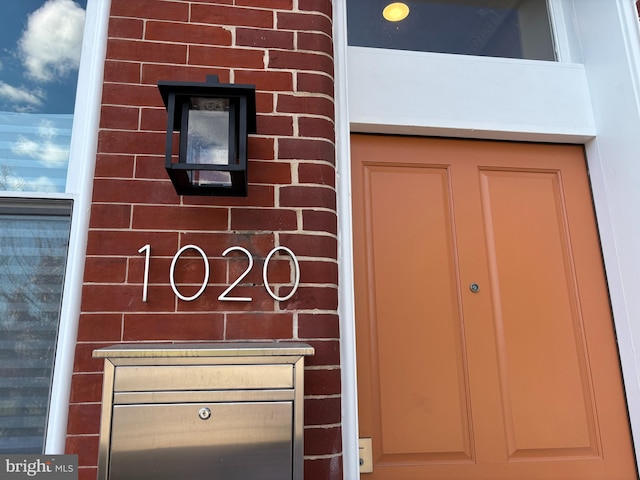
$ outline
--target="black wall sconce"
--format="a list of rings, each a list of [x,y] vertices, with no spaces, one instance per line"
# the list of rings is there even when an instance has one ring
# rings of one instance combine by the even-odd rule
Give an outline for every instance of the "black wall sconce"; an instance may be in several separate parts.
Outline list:
[[[248,133],[256,133],[256,106],[254,85],[232,84],[220,84],[217,76],[207,76],[204,83],[160,81],[158,86],[168,114],[166,137],[165,167],[178,195],[247,196],[247,147]],[[174,155],[174,132],[179,132],[178,151],[177,159]]]

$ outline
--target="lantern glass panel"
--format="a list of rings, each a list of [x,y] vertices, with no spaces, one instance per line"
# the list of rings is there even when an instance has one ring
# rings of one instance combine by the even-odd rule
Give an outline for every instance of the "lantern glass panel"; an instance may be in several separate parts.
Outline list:
[[[195,164],[230,165],[230,125],[231,105],[228,98],[195,97],[190,99],[188,117],[186,162]],[[201,186],[212,185],[231,186],[231,176],[229,172],[205,170],[195,170],[190,173],[190,180],[193,185]]]

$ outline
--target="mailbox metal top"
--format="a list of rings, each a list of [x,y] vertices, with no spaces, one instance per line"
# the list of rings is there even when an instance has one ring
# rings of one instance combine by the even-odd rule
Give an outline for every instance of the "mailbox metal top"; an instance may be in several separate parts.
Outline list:
[[[287,342],[216,342],[212,343],[142,344],[118,344],[93,351],[93,358],[153,358],[184,357],[213,357],[278,356],[305,356],[314,354],[314,348],[305,343]]]

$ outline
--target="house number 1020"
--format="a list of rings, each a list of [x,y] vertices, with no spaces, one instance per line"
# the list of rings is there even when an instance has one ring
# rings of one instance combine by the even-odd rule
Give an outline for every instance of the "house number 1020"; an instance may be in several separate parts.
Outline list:
[[[171,287],[175,295],[183,301],[193,301],[202,295],[209,281],[210,268],[206,254],[201,248],[195,245],[185,245],[177,251],[172,260],[169,275]],[[285,301],[290,299],[295,293],[299,285],[300,275],[300,267],[296,256],[289,248],[281,246],[272,249],[265,259],[263,269],[263,280],[265,289],[270,296],[277,301]],[[181,255],[188,250],[194,250],[201,256],[205,268],[203,281],[199,289],[194,295],[186,296],[180,293],[175,283],[175,270],[176,264]],[[295,276],[293,286],[290,292],[284,296],[278,296],[271,288],[268,282],[267,275],[269,263],[273,255],[279,251],[285,252],[293,259]],[[254,263],[252,255],[247,249],[237,246],[233,246],[226,249],[221,256],[225,256],[234,251],[242,252],[248,258],[248,266],[242,274],[218,296],[218,300],[225,301],[247,302],[252,301],[251,297],[232,296],[231,292],[250,272]],[[145,262],[142,301],[147,303],[148,295],[148,286],[151,246],[147,243],[137,251],[145,254]]]

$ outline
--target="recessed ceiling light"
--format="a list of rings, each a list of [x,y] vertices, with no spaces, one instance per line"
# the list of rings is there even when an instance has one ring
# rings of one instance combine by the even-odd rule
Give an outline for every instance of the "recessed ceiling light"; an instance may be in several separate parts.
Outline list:
[[[391,22],[396,22],[400,21],[404,19],[408,16],[410,11],[408,6],[404,3],[400,2],[396,2],[388,5],[384,8],[383,13],[383,17],[387,20]]]

